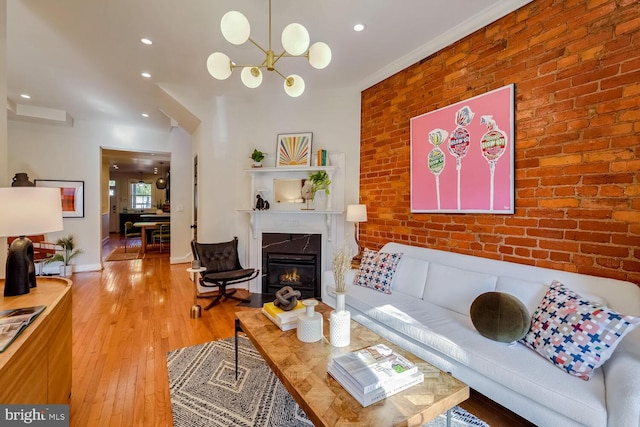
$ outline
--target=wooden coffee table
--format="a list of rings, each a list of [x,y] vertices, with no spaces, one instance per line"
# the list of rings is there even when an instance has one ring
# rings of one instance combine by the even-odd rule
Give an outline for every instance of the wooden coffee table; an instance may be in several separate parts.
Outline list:
[[[283,332],[261,313],[260,309],[236,312],[236,363],[237,359],[237,332],[243,330],[269,366],[316,426],[357,426],[366,425],[395,426],[419,426],[446,412],[469,397],[469,387],[455,378],[386,340],[355,321],[351,321],[351,344],[340,349],[329,344],[329,314],[331,308],[321,302],[315,309],[324,316],[323,339],[314,343],[305,343],[298,340],[295,329]],[[424,382],[367,407],[363,407],[327,373],[327,367],[332,358],[344,353],[360,349],[378,343],[383,343],[419,366],[425,377]]]

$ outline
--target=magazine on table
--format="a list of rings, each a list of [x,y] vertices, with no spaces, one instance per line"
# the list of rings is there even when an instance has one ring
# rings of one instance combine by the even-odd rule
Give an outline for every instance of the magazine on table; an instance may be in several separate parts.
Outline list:
[[[0,311],[0,353],[5,351],[6,349],[18,336],[46,307],[45,305],[38,306],[26,307]]]
[[[379,344],[363,349],[341,355],[333,359],[333,361],[343,373],[352,378],[357,389],[363,393],[367,393],[381,387],[385,384],[394,381],[402,381],[411,377],[411,375],[418,372],[418,367],[402,356],[394,352],[384,344]]]
[[[364,407],[368,406],[407,389],[424,381],[424,375],[420,370],[409,375],[386,382],[384,385],[366,393],[362,392],[360,385],[355,382],[352,377],[347,374],[340,368],[338,364],[331,362],[328,368],[328,373],[346,390]]]

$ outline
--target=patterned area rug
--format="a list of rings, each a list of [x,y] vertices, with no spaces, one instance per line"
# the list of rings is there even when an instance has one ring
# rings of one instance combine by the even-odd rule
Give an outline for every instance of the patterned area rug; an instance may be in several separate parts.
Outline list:
[[[167,352],[167,364],[174,427],[205,426],[284,426],[312,426],[312,424],[246,337],[239,337],[239,360],[238,381],[235,380],[235,364],[234,339],[230,338],[175,350]],[[455,407],[452,412],[451,427],[466,427],[470,426],[489,427],[487,424],[461,408]],[[446,427],[446,416],[442,415],[436,419],[425,425],[425,427]]]
[[[140,246],[128,246],[125,253],[125,247],[118,247],[113,250],[105,259],[105,261],[114,261],[133,260],[138,259],[141,248]]]

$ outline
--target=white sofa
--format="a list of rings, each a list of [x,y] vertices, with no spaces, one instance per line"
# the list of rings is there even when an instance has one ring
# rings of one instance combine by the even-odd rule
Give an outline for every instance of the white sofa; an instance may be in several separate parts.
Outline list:
[[[557,280],[584,297],[599,297],[604,304],[624,315],[640,316],[640,287],[630,282],[559,271],[388,242],[379,252],[403,253],[392,282],[390,294],[352,284],[356,270],[350,270],[347,276],[346,306],[354,320],[466,383],[474,389],[539,426],[588,426],[633,427],[640,426],[640,326],[623,339],[610,359],[588,381],[569,375],[521,343],[509,344],[492,341],[477,333],[469,316],[470,305],[477,296],[488,291],[506,292],[515,296],[533,313],[553,280]],[[323,274],[322,301],[335,308],[334,278],[331,270]]]

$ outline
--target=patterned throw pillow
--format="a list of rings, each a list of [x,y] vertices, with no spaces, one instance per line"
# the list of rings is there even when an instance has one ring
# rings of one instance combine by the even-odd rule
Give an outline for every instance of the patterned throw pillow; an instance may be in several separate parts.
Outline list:
[[[359,270],[354,279],[354,284],[357,285],[374,289],[387,294],[391,294],[391,285],[397,265],[403,254],[401,253],[386,253],[373,251],[365,248]]]
[[[640,317],[623,316],[600,303],[586,300],[557,281],[553,282],[534,314],[530,330],[524,338],[522,342],[565,371],[584,380],[588,380],[593,375],[593,371],[607,361],[624,336],[640,323]]]

